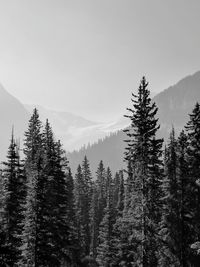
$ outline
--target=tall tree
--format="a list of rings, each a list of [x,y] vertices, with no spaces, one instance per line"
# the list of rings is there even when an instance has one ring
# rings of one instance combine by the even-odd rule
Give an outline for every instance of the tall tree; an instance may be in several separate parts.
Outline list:
[[[189,170],[190,190],[191,194],[190,195],[190,218],[189,222],[190,228],[189,230],[190,234],[190,240],[191,244],[200,241],[200,188],[198,183],[200,175],[200,152],[199,154],[200,148],[200,106],[197,102],[192,112],[189,116],[189,120],[185,128],[187,132],[188,136],[188,142],[187,157]],[[194,254],[194,258],[196,258],[195,256]],[[192,250],[191,253],[192,254]]]
[[[96,176],[96,182],[98,198],[98,223],[97,221],[98,226],[99,226],[102,220],[103,216],[104,209],[106,206],[106,171],[104,166],[103,161],[100,161],[100,162],[97,169]]]
[[[90,230],[91,234],[90,249],[90,255],[95,259],[96,259],[97,253],[98,235],[99,231],[98,218],[98,195],[96,185],[94,182],[93,187],[92,194],[92,198],[90,212]]]
[[[43,188],[39,188],[43,185],[42,176],[42,168],[43,160],[42,156],[43,150],[43,139],[41,131],[42,126],[37,109],[34,109],[33,113],[29,121],[28,129],[25,133],[24,151],[25,157],[25,172],[27,179],[27,193],[24,216],[25,214],[23,225],[22,242],[23,244],[21,248],[22,252],[22,258],[19,264],[23,265],[32,266],[37,266],[38,262],[38,246],[40,234],[39,233],[40,223],[41,217],[39,217],[41,194],[43,192]]]
[[[75,264],[74,259],[74,238],[73,240],[74,230],[72,224],[72,215],[73,205],[69,206],[70,199],[73,194],[73,186],[70,181],[68,164],[61,146],[60,141],[55,141],[51,127],[47,119],[44,130],[41,132],[41,123],[36,109],[34,111],[29,123],[29,128],[25,135],[26,136],[24,154],[25,152],[25,170],[27,174],[28,182],[27,184],[28,188],[25,209],[25,215],[23,232],[22,237],[23,244],[22,249],[22,259],[18,264],[30,266],[60,266],[63,264]]]
[[[120,177],[119,172],[116,172],[116,173],[113,180],[113,203],[116,208],[118,201],[119,189],[120,181]]]
[[[80,247],[77,232],[76,216],[75,211],[75,207],[74,188],[74,181],[72,175],[71,170],[68,165],[68,161],[66,166],[65,164],[66,171],[65,169],[66,181],[66,188],[67,192],[66,197],[66,224],[67,224],[69,228],[68,237],[68,242],[69,244],[68,251],[71,260],[72,266],[76,266],[80,260],[80,256],[79,258],[81,248]]]
[[[90,248],[90,211],[92,196],[92,177],[90,169],[89,162],[86,156],[85,156],[83,161],[82,164],[82,173],[84,185],[84,209],[83,214],[84,212],[84,217],[83,226],[85,234],[85,254],[89,256]]]
[[[117,216],[120,217],[122,216],[122,214],[124,207],[124,178],[123,171],[119,171],[119,181],[118,192],[117,203],[116,207],[117,211]]]
[[[20,160],[17,146],[14,140],[14,134],[12,130],[11,142],[8,150],[7,161],[3,163],[5,167],[3,171],[2,196],[3,201],[2,214],[2,222],[4,222],[4,230],[5,238],[2,244],[7,249],[8,253],[3,257],[5,262],[10,266],[15,266],[20,256],[20,252],[19,248],[21,244],[19,236],[22,230],[21,226],[22,220],[22,207],[25,195],[24,188],[25,179],[22,173]]]
[[[9,254],[10,252],[8,247],[6,243],[6,219],[4,205],[5,200],[5,196],[4,181],[2,175],[2,171],[1,169],[0,176],[0,261],[3,267],[4,266],[8,265],[7,259],[9,258]]]
[[[85,207],[85,186],[82,171],[80,164],[77,169],[77,173],[75,175],[74,193],[75,201],[75,207],[76,217],[77,229],[78,239],[80,244],[81,250],[81,257],[83,258],[86,254],[86,249],[85,251],[86,245],[86,241],[84,224],[85,214],[84,215]]]
[[[155,103],[152,103],[150,96],[150,92],[145,77],[143,77],[139,87],[137,96],[132,94],[133,98],[132,99],[133,107],[127,110],[132,114],[127,116],[131,121],[131,126],[124,131],[127,133],[127,146],[125,154],[125,158],[130,165],[129,169],[132,169],[133,190],[131,196],[131,202],[128,214],[132,214],[132,217],[136,220],[131,223],[132,231],[132,241],[137,248],[137,257],[136,261],[144,266],[152,267],[157,265],[157,259],[156,254],[157,248],[158,210],[160,210],[160,200],[159,198],[160,184],[162,176],[162,163],[161,159],[162,151],[162,146],[163,140],[155,138],[158,128],[159,130],[158,120],[156,116],[158,110]]]
[[[163,203],[163,214],[161,224],[161,228],[160,233],[162,237],[163,243],[163,247],[162,245],[163,250],[159,258],[159,266],[181,266],[180,264],[179,255],[181,251],[181,227],[180,229],[181,220],[179,210],[180,210],[179,197],[178,171],[177,145],[177,142],[175,138],[174,128],[170,135],[170,140],[168,145],[165,151],[165,178],[163,181],[163,190],[164,194]]]
[[[177,146],[178,166],[178,182],[179,188],[178,192],[180,207],[179,211],[181,220],[180,228],[181,242],[180,254],[179,255],[181,266],[185,267],[190,266],[191,248],[191,236],[190,234],[191,230],[190,219],[192,214],[191,213],[191,206],[190,201],[192,196],[191,195],[190,185],[191,181],[190,181],[188,164],[187,160],[188,138],[184,131],[182,131],[179,136],[179,137],[177,141],[178,148]]]
[[[99,244],[97,250],[97,262],[98,262],[100,266],[111,266],[114,257],[113,250],[113,226],[115,222],[115,214],[113,204],[113,196],[112,179],[110,170],[108,167],[107,172],[107,177],[106,181],[107,195],[106,207],[104,213],[103,219],[100,225],[99,232]]]
[[[60,266],[64,262],[73,263],[75,267],[73,251],[75,249],[74,245],[74,229],[73,220],[74,216],[73,195],[73,182],[66,157],[61,145],[60,141],[55,141],[52,130],[47,119],[43,135],[44,156],[43,163],[43,173],[42,171],[43,180],[42,180],[45,185],[43,188],[41,207],[40,211],[42,219],[40,225],[40,229],[42,240],[39,244],[38,254],[40,265],[47,266]]]

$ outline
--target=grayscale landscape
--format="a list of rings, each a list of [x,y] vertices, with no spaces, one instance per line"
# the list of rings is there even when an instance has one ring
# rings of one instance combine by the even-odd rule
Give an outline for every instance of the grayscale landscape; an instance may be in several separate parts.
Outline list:
[[[155,0],[149,1],[141,0],[0,0],[0,221],[0,267],[200,267],[200,54],[199,50],[200,44],[200,3],[196,0]]]

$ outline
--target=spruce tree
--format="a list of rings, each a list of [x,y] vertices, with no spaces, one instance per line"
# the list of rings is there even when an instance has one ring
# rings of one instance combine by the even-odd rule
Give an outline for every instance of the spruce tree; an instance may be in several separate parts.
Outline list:
[[[3,175],[2,177],[4,181],[2,185],[3,185],[4,197],[3,208],[3,214],[2,219],[4,222],[4,233],[6,238],[4,240],[4,247],[6,247],[9,252],[7,255],[4,255],[4,261],[10,266],[16,265],[20,257],[20,252],[19,248],[21,244],[19,236],[21,233],[22,229],[21,225],[22,221],[22,206],[24,201],[25,193],[25,189],[24,185],[25,183],[25,179],[22,172],[20,160],[17,146],[14,140],[14,134],[12,130],[11,142],[8,151],[7,160],[4,164]]]
[[[85,156],[83,161],[82,164],[82,173],[84,185],[84,209],[83,214],[84,212],[84,217],[83,226],[85,234],[85,254],[89,256],[90,248],[90,211],[92,196],[92,177],[90,169],[89,162],[86,156]]]
[[[103,217],[103,213],[106,206],[106,171],[104,167],[103,161],[100,161],[100,162],[97,169],[96,174],[96,182],[98,198],[98,222],[97,220],[98,228],[101,222]]]
[[[36,266],[38,265],[38,250],[39,240],[41,240],[39,231],[40,223],[42,219],[39,215],[41,209],[40,205],[41,197],[44,187],[42,188],[40,187],[45,185],[42,180],[42,168],[43,160],[42,156],[43,152],[43,139],[41,131],[41,123],[37,109],[34,109],[33,113],[29,121],[28,129],[25,133],[24,151],[25,159],[25,174],[27,178],[27,192],[25,208],[24,214],[23,229],[22,236],[21,234],[22,244],[23,244],[21,248],[22,252],[22,258],[19,262],[19,265]]]
[[[100,266],[104,267],[105,266],[111,266],[114,256],[113,251],[114,253],[113,244],[113,226],[115,222],[115,214],[113,204],[113,197],[112,179],[110,170],[108,167],[107,172],[107,177],[106,181],[107,195],[106,207],[104,211],[104,215],[101,224],[100,224],[98,240],[99,238],[99,244],[97,250],[97,262],[98,262]]]
[[[132,94],[133,98],[132,99],[133,107],[127,110],[132,114],[127,116],[131,121],[131,126],[127,129],[125,131],[127,135],[127,146],[125,154],[125,158],[130,166],[131,173],[133,186],[131,193],[130,206],[127,213],[128,219],[127,223],[130,222],[130,229],[132,229],[130,234],[131,238],[130,242],[136,251],[136,257],[135,261],[138,265],[142,264],[142,266],[157,266],[157,256],[156,258],[157,245],[158,219],[160,207],[159,190],[160,192],[160,184],[162,177],[162,164],[161,160],[163,139],[156,139],[157,130],[159,129],[158,120],[156,116],[158,110],[155,103],[152,103],[150,96],[150,92],[145,77],[143,77],[138,90],[138,95]],[[153,211],[155,207],[157,211]]]
[[[180,227],[181,223],[181,219],[179,211],[180,211],[179,194],[178,171],[177,143],[175,137],[174,128],[170,135],[170,140],[168,145],[165,151],[165,178],[163,181],[163,190],[164,194],[163,201],[163,215],[162,217],[160,234],[162,239],[162,247],[161,252],[159,256],[159,266],[167,267],[168,266],[181,266],[179,254],[181,253],[181,229]]]
[[[69,237],[68,235],[69,244],[68,253],[69,253],[72,265],[75,266],[80,261],[80,257],[77,255],[80,255],[80,247],[77,232],[77,227],[76,220],[75,207],[74,188],[74,181],[72,175],[71,170],[68,166],[68,162],[67,164],[67,168],[65,172],[66,178],[66,188],[67,192],[66,207],[66,224],[68,225],[69,229]]]
[[[4,266],[8,265],[7,259],[9,259],[9,256],[10,252],[6,242],[6,226],[7,224],[6,219],[4,206],[5,198],[5,194],[4,181],[2,175],[2,171],[1,169],[0,176],[0,261],[2,266]]]
[[[181,222],[180,226],[181,246],[179,255],[181,266],[185,267],[190,266],[191,248],[190,249],[191,243],[191,238],[190,234],[191,228],[190,222],[191,214],[191,206],[190,201],[192,196],[191,195],[190,184],[188,163],[187,160],[188,138],[184,131],[182,131],[179,136],[179,137],[177,141],[178,148],[177,146],[178,166],[178,182],[179,188],[178,192],[180,207],[180,211]]]
[[[113,180],[113,188],[114,186],[113,191],[113,201],[114,207],[116,207],[118,202],[119,190],[120,181],[120,177],[119,172],[116,172],[116,173]]]
[[[93,185],[92,203],[91,204],[90,217],[91,239],[91,254],[95,259],[97,255],[97,248],[99,245],[99,237],[98,239],[100,225],[103,219],[104,213],[107,204],[107,196],[111,189],[110,186],[112,183],[112,177],[111,172],[109,168],[106,171],[103,164],[103,161],[100,161],[100,162],[97,169],[96,176],[96,180]],[[113,193],[113,187],[112,189],[112,195]],[[113,194],[111,198],[113,199]]]
[[[82,171],[80,164],[77,169],[77,173],[75,175],[74,193],[75,201],[76,222],[77,224],[77,233],[79,242],[81,249],[81,255],[79,255],[83,258],[86,254],[86,249],[85,251],[86,245],[86,241],[84,224],[85,214],[84,215],[85,207],[85,186]]]
[[[200,169],[200,152],[199,154],[200,148],[200,106],[197,102],[192,112],[189,116],[189,120],[185,128],[187,132],[188,136],[188,141],[187,158],[189,170],[190,190],[190,218],[188,218],[189,227],[190,241],[191,245],[199,241],[200,239],[200,189],[199,185]],[[193,250],[190,250],[190,257],[191,261],[198,261],[198,255],[192,255]],[[194,266],[198,266],[195,263]]]
[[[124,207],[124,177],[122,169],[120,172],[119,170],[119,181],[118,192],[117,203],[116,207],[117,211],[117,216],[120,217],[122,216],[122,214]]]
[[[43,200],[41,212],[43,221],[40,225],[42,240],[41,245],[39,248],[39,252],[40,264],[46,266],[61,266],[62,262],[69,263],[73,263],[75,267],[74,256],[75,244],[74,233],[75,235],[74,226],[73,186],[73,182],[64,150],[62,148],[60,141],[55,141],[52,130],[48,121],[47,120],[43,134],[44,143],[43,178],[43,182],[45,183],[45,187],[43,191]]]
[[[119,171],[117,178],[118,183],[117,190],[118,195],[117,198],[117,204],[115,199],[116,195],[116,190],[115,188],[115,193],[113,199],[113,203],[115,214],[115,222],[113,226],[112,240],[113,248],[113,259],[112,266],[119,266],[119,264],[121,264],[123,260],[123,256],[122,256],[124,248],[126,247],[128,236],[125,236],[123,231],[123,238],[120,234],[122,233],[123,222],[122,219],[124,207],[124,182],[123,171]],[[116,185],[116,179],[115,181],[115,187]]]
[[[90,255],[95,259],[96,259],[97,253],[98,235],[99,231],[98,218],[98,195],[96,185],[94,182],[92,189],[92,198],[90,212],[90,230],[91,234],[90,247]]]

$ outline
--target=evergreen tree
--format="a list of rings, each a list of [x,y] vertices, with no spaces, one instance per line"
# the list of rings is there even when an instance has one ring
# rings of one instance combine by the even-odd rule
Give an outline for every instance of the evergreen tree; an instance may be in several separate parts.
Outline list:
[[[8,265],[7,259],[9,259],[9,254],[10,252],[8,247],[6,243],[6,225],[7,225],[4,207],[5,197],[4,180],[2,176],[2,171],[1,169],[0,176],[0,262],[3,267],[7,265]]]
[[[90,230],[91,234],[90,249],[90,255],[95,259],[96,259],[97,253],[98,235],[99,226],[98,223],[98,195],[96,185],[94,182],[93,187],[92,194],[92,198],[90,212]]]
[[[86,254],[86,250],[85,252],[86,245],[85,240],[86,242],[85,234],[84,223],[85,213],[84,215],[85,205],[84,207],[85,201],[85,185],[83,177],[82,170],[81,166],[79,165],[77,169],[77,172],[75,176],[75,183],[74,187],[75,205],[76,219],[77,227],[77,231],[79,243],[82,251],[81,255],[82,259]]]
[[[74,235],[74,224],[73,187],[73,182],[66,157],[59,141],[57,143],[54,139],[52,130],[47,119],[43,135],[44,151],[43,170],[42,174],[45,185],[42,196],[41,209],[42,220],[40,224],[40,230],[42,238],[38,251],[40,261],[40,265],[45,266],[61,266],[62,262],[74,263],[75,267],[74,256],[75,242]]]
[[[23,246],[21,247],[22,253],[22,258],[19,263],[20,266],[38,266],[38,247],[40,235],[39,230],[42,218],[38,216],[41,209],[40,205],[41,197],[44,188],[44,184],[42,180],[42,168],[43,160],[42,156],[43,150],[43,139],[41,131],[41,123],[37,109],[34,109],[33,113],[30,119],[27,132],[25,132],[24,152],[25,156],[25,172],[27,179],[27,192],[25,208],[24,217],[23,228],[23,232],[21,237]],[[43,188],[40,187],[43,186]]]
[[[99,244],[98,235],[99,237],[99,230],[100,224],[103,218],[104,214],[104,210],[106,206],[106,171],[104,167],[103,161],[100,161],[96,173],[96,180],[94,186],[95,186],[95,190],[93,190],[93,198],[95,198],[95,202],[92,203],[92,209],[96,208],[96,211],[93,210],[92,213],[95,218],[95,222],[91,217],[91,227],[94,228],[94,234],[92,238],[93,240],[93,251],[95,251],[95,258],[96,256],[96,251]],[[96,237],[96,239],[94,242],[94,237]]]
[[[116,172],[115,176],[113,180],[113,188],[114,186],[113,191],[113,203],[114,207],[117,207],[119,193],[120,177],[119,172]]]
[[[11,142],[8,150],[7,161],[3,163],[5,167],[3,171],[3,188],[4,194],[2,197],[4,198],[3,207],[3,213],[2,220],[4,223],[4,232],[5,236],[4,243],[4,247],[6,247],[8,252],[7,255],[4,255],[4,261],[10,266],[15,266],[20,256],[20,252],[19,248],[21,244],[19,236],[21,233],[22,229],[21,225],[22,221],[22,207],[25,195],[25,190],[24,186],[25,182],[25,179],[22,173],[21,165],[17,146],[14,140],[14,134],[12,130]]]
[[[98,220],[97,222],[98,228],[101,222],[103,217],[103,213],[106,206],[106,171],[104,167],[103,161],[100,161],[99,165],[97,169],[96,176],[96,182],[98,198]]]
[[[181,219],[179,211],[180,211],[179,194],[178,171],[177,146],[177,142],[175,138],[174,128],[170,135],[170,140],[165,152],[165,178],[163,182],[163,190],[164,194],[163,203],[163,215],[161,223],[161,228],[160,232],[162,239],[163,244],[159,259],[159,266],[182,266],[179,259],[179,255],[181,252],[181,229],[180,227],[181,223]]]
[[[190,245],[200,240],[200,189],[199,185],[200,169],[200,116],[200,106],[197,102],[190,116],[189,120],[185,128],[188,135],[188,141],[187,158],[189,171],[190,191],[190,215],[188,219],[190,239]],[[192,250],[190,250],[190,258],[192,262],[192,254]],[[197,256],[194,254],[194,261],[196,261]],[[196,266],[198,265],[193,265]]]
[[[109,266],[112,264],[114,255],[113,254],[113,226],[115,222],[115,214],[113,206],[113,200],[112,196],[113,196],[111,173],[109,167],[107,170],[107,177],[106,181],[107,187],[107,202],[105,210],[103,219],[100,225],[99,231],[99,235],[98,240],[99,238],[99,244],[97,250],[97,262],[98,262],[100,266],[104,267]]]
[[[106,180],[105,184],[106,198],[106,202],[107,204],[107,199],[109,194],[111,193],[112,194],[111,198],[113,202],[113,200],[114,186],[112,178],[112,174],[110,168],[108,167],[106,171]]]
[[[119,174],[119,184],[118,191],[117,204],[116,208],[118,213],[118,216],[121,217],[122,215],[122,214],[124,207],[124,180],[123,171],[120,171]]]
[[[191,213],[190,201],[192,196],[191,195],[190,185],[189,172],[188,164],[187,159],[188,139],[187,136],[184,131],[182,131],[178,139],[177,155],[178,157],[178,182],[179,188],[178,192],[180,207],[180,216],[181,220],[180,229],[181,246],[179,255],[181,266],[185,267],[190,266],[191,248],[190,249],[191,241],[191,236],[190,235],[191,227],[190,223]]]
[[[113,181],[113,206],[115,210],[115,214],[116,220],[122,217],[122,215],[124,207],[124,181],[123,172],[122,170],[117,173],[116,173],[115,177]]]
[[[66,222],[69,227],[69,237],[68,237],[70,245],[68,249],[72,265],[73,266],[77,266],[75,265],[79,262],[80,258],[78,255],[80,254],[80,247],[77,232],[77,228],[76,219],[75,208],[74,189],[74,181],[72,175],[71,170],[68,166],[68,162],[67,164],[67,168],[65,173],[66,175],[66,188],[67,192],[66,207]]]
[[[162,177],[162,164],[161,160],[163,139],[156,139],[156,133],[159,128],[158,121],[155,117],[157,113],[157,108],[155,104],[151,102],[150,94],[145,77],[143,77],[139,87],[137,96],[132,93],[133,99],[132,98],[133,108],[127,110],[132,114],[127,116],[131,121],[131,127],[125,130],[128,138],[126,141],[128,145],[125,154],[125,158],[129,165],[130,174],[133,185],[129,202],[130,207],[128,209],[126,221],[130,229],[130,242],[133,248],[135,245],[137,253],[135,254],[137,258],[134,260],[135,264],[152,267],[157,265],[157,259],[156,255],[157,247],[157,241],[158,221],[160,206],[160,201],[159,197],[160,193],[160,184]]]
[[[115,222],[113,226],[112,240],[113,248],[113,259],[112,266],[119,266],[123,261],[123,259],[124,255],[122,255],[127,243],[128,236],[125,236],[124,231],[122,236],[119,234],[122,233],[122,228],[124,225],[124,223],[122,219],[124,207],[124,182],[123,171],[119,171],[117,178],[118,184],[117,188],[118,188],[117,192],[118,192],[117,200],[117,204],[113,198],[113,203],[115,210]],[[114,193],[114,198],[116,197]],[[116,190],[115,188],[115,192],[116,194]]]
[[[89,162],[86,156],[85,156],[83,161],[82,164],[82,173],[84,185],[84,212],[83,210],[84,215],[83,226],[85,234],[85,254],[89,256],[90,248],[90,211],[92,196],[92,177],[90,169]]]

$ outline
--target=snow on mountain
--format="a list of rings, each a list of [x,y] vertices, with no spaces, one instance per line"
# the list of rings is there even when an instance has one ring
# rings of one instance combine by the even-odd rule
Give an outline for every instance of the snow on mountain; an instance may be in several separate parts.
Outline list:
[[[111,123],[96,122],[88,120],[80,116],[75,115],[71,113],[67,112],[56,111],[39,106],[25,105],[25,107],[30,114],[35,107],[38,109],[40,117],[43,122],[48,118],[52,126],[54,132],[57,138],[60,139],[64,146],[67,151],[71,151],[79,149],[83,146],[88,144],[92,144],[96,142],[100,139],[105,137],[109,135],[110,133],[115,132],[126,127],[128,122],[124,117],[118,119],[120,120],[109,122]]]

